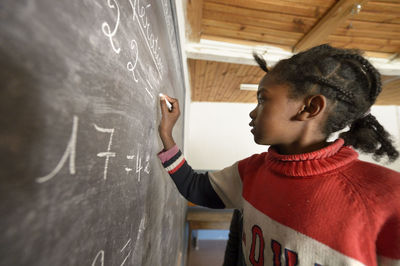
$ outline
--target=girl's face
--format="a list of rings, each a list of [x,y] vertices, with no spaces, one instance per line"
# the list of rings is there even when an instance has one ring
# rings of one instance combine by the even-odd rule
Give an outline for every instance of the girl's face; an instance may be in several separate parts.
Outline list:
[[[295,143],[301,135],[302,122],[293,118],[302,110],[303,104],[302,99],[292,99],[288,97],[289,93],[290,85],[283,83],[278,83],[271,73],[263,77],[259,85],[257,95],[258,103],[255,109],[249,113],[252,120],[249,125],[252,127],[251,131],[254,136],[255,142],[262,145],[289,145]]]

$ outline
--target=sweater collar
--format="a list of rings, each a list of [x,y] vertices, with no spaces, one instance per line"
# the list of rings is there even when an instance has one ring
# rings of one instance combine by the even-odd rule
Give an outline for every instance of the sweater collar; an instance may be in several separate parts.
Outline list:
[[[350,146],[344,146],[344,140],[339,138],[330,145],[321,149],[309,153],[286,155],[279,154],[274,148],[270,147],[266,156],[266,162],[268,166],[272,171],[288,176],[310,176],[322,174],[336,169],[340,167],[344,166],[357,159],[358,155]]]

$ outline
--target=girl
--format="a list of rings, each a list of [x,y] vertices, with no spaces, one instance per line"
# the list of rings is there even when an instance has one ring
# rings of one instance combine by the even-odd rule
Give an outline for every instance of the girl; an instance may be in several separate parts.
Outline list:
[[[250,124],[255,142],[261,145],[271,145],[267,152],[251,156],[217,172],[202,174],[195,173],[182,156],[172,137],[172,129],[180,114],[178,100],[167,97],[173,108],[169,113],[165,101],[161,100],[162,119],[158,130],[165,149],[158,156],[171,176],[181,194],[193,203],[212,208],[232,208],[241,209],[243,213],[242,245],[246,265],[400,265],[400,174],[380,166],[358,160],[358,154],[353,148],[373,154],[376,159],[386,156],[394,161],[399,155],[390,140],[388,134],[369,111],[381,90],[380,76],[374,67],[355,50],[336,49],[328,45],[321,45],[281,61],[270,71],[263,59],[255,54],[256,61],[267,74],[261,80],[257,93],[258,105],[250,114]],[[351,127],[348,131],[340,134],[338,139],[332,143],[327,141],[328,137],[347,126]]]

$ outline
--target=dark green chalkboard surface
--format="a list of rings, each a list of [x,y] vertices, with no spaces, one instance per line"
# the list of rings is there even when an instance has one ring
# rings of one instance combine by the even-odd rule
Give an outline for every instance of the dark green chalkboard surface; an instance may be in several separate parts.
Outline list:
[[[184,101],[184,91],[173,3],[168,0],[3,0],[0,6],[0,265],[179,265],[183,247],[182,239],[185,208],[185,202],[177,193],[172,182],[161,166],[156,155],[161,146],[156,132],[160,116],[158,93],[162,92]],[[182,148],[183,136],[183,123],[180,119],[174,133],[178,143]]]

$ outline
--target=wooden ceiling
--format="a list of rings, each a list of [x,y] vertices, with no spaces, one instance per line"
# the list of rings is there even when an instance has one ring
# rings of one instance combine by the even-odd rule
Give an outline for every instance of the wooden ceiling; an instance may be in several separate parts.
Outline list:
[[[230,102],[240,102],[251,103],[256,101],[256,91],[244,91],[239,89],[240,84],[258,84],[265,72],[258,67],[249,65],[244,65],[212,61],[188,59],[188,61],[192,92],[192,101]]]
[[[376,0],[372,1],[358,0],[187,0],[187,41],[198,42],[202,39],[215,40],[231,43],[246,43],[275,46],[294,53],[322,43],[329,43],[334,46],[345,48],[357,48],[365,51],[368,56],[379,57],[395,61],[399,60],[400,48],[400,0]],[[188,59],[192,94],[192,101],[233,102],[256,102],[255,92],[239,91],[239,85],[243,83],[258,83],[263,75],[262,70],[254,66],[193,59]],[[378,100],[378,104],[395,104],[400,105],[400,77],[383,77],[384,89]],[[361,10],[357,8],[360,4]]]
[[[258,84],[265,72],[256,66],[227,63],[212,61],[188,59],[189,68],[192,92],[192,101],[203,102],[201,101],[212,102],[231,102],[256,103],[256,91],[250,91],[240,90],[240,84]],[[400,105],[400,76],[382,76],[383,89],[375,104],[382,105],[395,104]],[[397,98],[396,102],[392,101]]]

